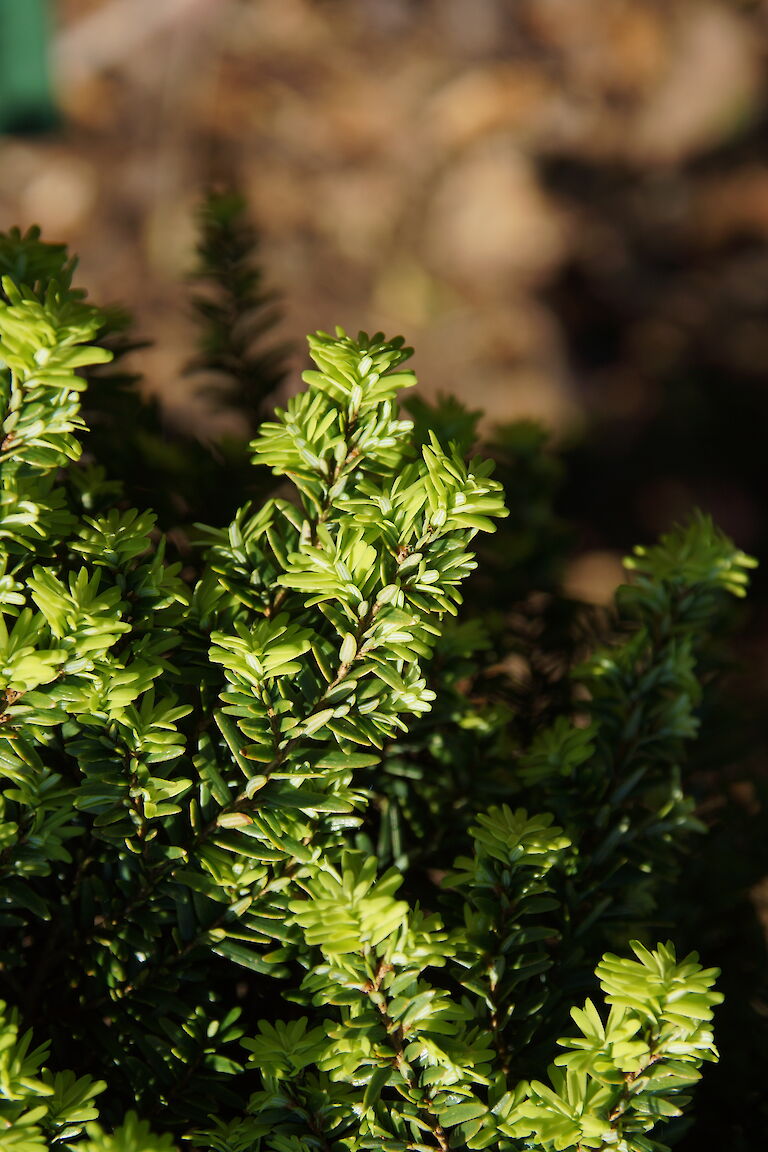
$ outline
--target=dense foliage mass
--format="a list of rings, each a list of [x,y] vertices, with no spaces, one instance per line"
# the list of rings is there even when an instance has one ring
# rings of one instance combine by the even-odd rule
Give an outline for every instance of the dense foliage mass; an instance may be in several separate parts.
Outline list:
[[[476,416],[452,401],[410,403],[413,421],[400,416],[400,392],[415,385],[402,339],[317,333],[303,390],[258,429],[251,456],[284,483],[272,497],[241,506],[227,526],[198,528],[199,561],[180,571],[151,512],[130,506],[105,454],[94,461],[80,407],[86,372],[105,360],[106,318],[72,287],[73,266],[62,249],[14,232],[2,237],[0,516],[0,632],[1,924],[0,1148],[29,1152],[64,1146],[86,1152],[151,1152],[179,1145],[218,1152],[472,1148],[654,1152],[681,1114],[703,1062],[716,1057],[711,1026],[716,971],[655,938],[670,881],[697,822],[680,777],[686,746],[694,736],[710,635],[731,595],[742,595],[751,563],[702,515],[631,557],[610,630],[562,676],[544,675],[532,708],[510,657],[527,653],[534,680],[548,611],[541,608],[536,642],[501,605],[456,621],[477,538],[501,525],[487,571],[505,588],[535,569],[560,531],[543,496],[550,481],[531,428],[507,429],[498,462],[470,455]]]

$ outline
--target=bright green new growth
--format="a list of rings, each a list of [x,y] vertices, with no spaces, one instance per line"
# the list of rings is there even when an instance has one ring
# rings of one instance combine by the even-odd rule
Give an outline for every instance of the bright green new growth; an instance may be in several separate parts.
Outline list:
[[[595,655],[578,675],[588,691],[525,749],[503,743],[504,709],[489,715],[461,693],[436,656],[484,649],[480,624],[449,625],[461,602],[461,584],[477,565],[469,544],[507,514],[492,464],[398,417],[397,397],[415,383],[401,339],[319,334],[309,342],[316,369],[252,444],[254,460],[293,483],[293,492],[241,509],[228,527],[201,529],[205,561],[191,584],[168,562],[152,513],[126,508],[101,469],[80,464],[82,370],[107,358],[96,345],[103,318],[71,286],[72,266],[36,236],[0,238],[4,298],[0,304],[1,471],[0,774],[3,783],[0,837],[0,988],[7,1003],[0,1024],[0,1149],[33,1152],[62,1147],[91,1152],[159,1152],[176,1142],[217,1152],[481,1148],[645,1152],[664,1147],[646,1134],[680,1110],[704,1060],[715,1058],[710,1023],[715,971],[675,957],[673,946],[632,944],[637,961],[599,953],[648,917],[693,818],[680,786],[679,760],[696,727],[698,645],[725,592],[742,593],[749,561],[702,517],[631,561],[639,577],[620,597],[633,631]],[[464,793],[453,788],[444,728],[477,733],[479,755]],[[400,811],[411,841],[380,863],[370,849],[377,812]],[[608,1012],[589,999],[571,1014],[582,1035],[557,1042],[568,988],[580,1004],[595,964]],[[428,727],[444,692],[454,708],[439,734]],[[434,827],[420,845],[425,810]],[[554,1058],[549,1085],[536,1078]]]

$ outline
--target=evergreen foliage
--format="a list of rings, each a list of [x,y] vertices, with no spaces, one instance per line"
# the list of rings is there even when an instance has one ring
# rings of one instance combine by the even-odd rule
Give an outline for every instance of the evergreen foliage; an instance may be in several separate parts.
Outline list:
[[[106,311],[98,342],[112,353],[113,363],[89,372],[84,414],[89,431],[84,442],[85,452],[96,462],[110,460],[110,475],[120,479],[126,499],[141,506],[152,506],[161,528],[190,530],[193,520],[228,520],[245,500],[264,501],[269,486],[251,466],[247,446],[268,409],[269,399],[284,380],[287,347],[265,341],[280,313],[274,292],[263,289],[261,270],[256,259],[258,239],[241,198],[231,191],[210,191],[199,212],[199,240],[196,267],[192,276],[194,313],[197,320],[198,348],[186,368],[186,386],[191,393],[205,396],[209,406],[235,413],[243,427],[243,435],[203,440],[176,426],[154,398],[142,397],[139,377],[125,367],[127,356],[145,346],[131,335],[130,316],[114,307]],[[56,278],[66,254],[59,246],[39,245],[38,259],[48,260],[45,273]],[[30,236],[23,243],[29,249]]]
[[[488,560],[492,577],[519,599],[522,571],[552,585],[563,530],[550,512],[555,475],[532,428],[506,429],[497,448],[500,482],[491,459],[472,454],[476,417],[451,400],[410,402],[413,421],[401,418],[400,393],[416,384],[401,338],[315,334],[304,389],[260,426],[250,448],[254,464],[292,482],[291,494],[242,504],[227,525],[202,528],[196,578],[184,581],[151,512],[130,505],[104,460],[82,463],[84,370],[105,362],[105,317],[72,286],[73,265],[63,250],[13,232],[0,240],[1,492],[0,825],[0,1149],[153,1152],[177,1146],[226,1152],[475,1148],[655,1152],[682,1112],[703,1062],[717,1058],[711,1029],[717,972],[657,941],[667,888],[698,825],[680,771],[696,722],[710,644],[730,597],[743,595],[751,562],[702,515],[631,557],[611,627],[588,655],[577,635],[541,709],[528,709],[502,659],[517,627],[503,611],[457,615],[482,536],[499,530]],[[232,346],[209,349],[231,367]],[[255,285],[244,276],[240,303]]]

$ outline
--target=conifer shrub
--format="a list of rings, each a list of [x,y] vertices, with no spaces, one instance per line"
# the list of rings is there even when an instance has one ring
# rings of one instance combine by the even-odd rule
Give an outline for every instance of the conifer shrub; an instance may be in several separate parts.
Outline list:
[[[470,1149],[655,1152],[678,1130],[702,1063],[717,1058],[712,1029],[716,971],[659,938],[669,886],[700,827],[681,772],[729,600],[744,593],[750,561],[701,514],[633,555],[609,620],[576,623],[549,598],[566,532],[551,512],[554,468],[530,425],[502,430],[492,458],[472,453],[477,416],[450,398],[398,407],[415,382],[401,338],[315,334],[304,389],[259,425],[250,449],[260,489],[274,493],[242,504],[229,521],[195,529],[195,559],[182,569],[151,511],[128,500],[103,433],[90,440],[81,405],[89,375],[108,359],[109,319],[73,287],[74,266],[62,249],[13,231],[0,239],[0,400],[3,428],[0,450],[0,780],[0,1148],[16,1151],[155,1152],[176,1147],[217,1152]]]

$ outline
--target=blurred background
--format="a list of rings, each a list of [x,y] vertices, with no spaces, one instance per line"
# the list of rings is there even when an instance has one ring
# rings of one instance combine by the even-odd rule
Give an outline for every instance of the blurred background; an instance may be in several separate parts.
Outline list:
[[[762,434],[768,366],[768,136],[768,3],[729,0],[181,0],[37,0],[0,0],[0,53],[5,71],[21,56],[11,45],[21,9],[48,20],[51,118],[48,132],[30,134],[35,118],[14,118],[12,95],[0,85],[0,227],[40,223],[45,239],[66,241],[81,256],[81,279],[97,303],[121,302],[134,313],[138,334],[154,343],[138,359],[147,383],[175,422],[210,434],[237,429],[233,412],[209,411],[180,375],[193,330],[182,280],[194,264],[195,213],[207,184],[233,180],[244,192],[260,236],[264,276],[285,302],[280,334],[294,347],[287,391],[295,390],[307,331],[334,325],[403,333],[413,345],[425,395],[449,390],[487,411],[486,424],[528,415],[551,429],[556,444],[572,455],[565,511],[572,517],[588,502],[583,544],[590,557],[570,574],[576,591],[604,600],[617,580],[620,551],[700,503],[748,550],[759,550],[766,534]]]
[[[279,293],[283,311],[276,335],[293,349],[281,399],[298,389],[306,332],[337,325],[403,334],[412,345],[424,395],[452,392],[485,414],[480,430],[525,416],[543,423],[565,467],[557,511],[575,525],[574,555],[563,577],[566,592],[595,604],[606,603],[620,578],[620,557],[636,542],[647,541],[697,505],[709,511],[742,548],[764,559],[768,534],[768,2],[764,0],[58,0],[0,0],[0,228],[41,224],[45,240],[66,241],[81,259],[80,281],[97,304],[122,303],[133,313],[138,336],[151,342],[134,360],[172,425],[212,438],[241,430],[237,411],[208,404],[181,371],[193,351],[193,321],[185,279],[195,263],[196,216],[205,187],[222,182],[241,188],[258,232],[264,282]],[[768,582],[758,571],[731,696],[751,705],[750,721],[736,721],[712,750],[720,758],[708,807],[735,806],[739,817],[717,851],[738,870],[724,886],[723,918],[746,916],[750,924],[726,943],[731,952],[755,942],[744,1021],[768,1018],[768,993],[760,992],[768,927],[768,862],[765,844]],[[30,61],[47,21],[48,55],[22,69],[10,36],[25,36]],[[739,837],[747,826],[762,827],[746,866]],[[711,948],[726,947],[711,926]],[[26,10],[26,32],[13,23]]]

